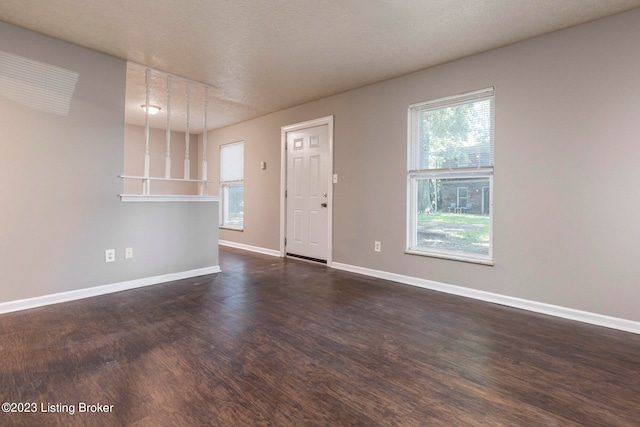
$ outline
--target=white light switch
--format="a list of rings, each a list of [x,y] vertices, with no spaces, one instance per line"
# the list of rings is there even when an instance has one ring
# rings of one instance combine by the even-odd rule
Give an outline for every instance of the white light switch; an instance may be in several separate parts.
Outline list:
[[[125,259],[129,259],[133,258],[133,248],[125,248]]]
[[[333,174],[333,184],[337,184],[338,182],[338,176],[337,174]]]

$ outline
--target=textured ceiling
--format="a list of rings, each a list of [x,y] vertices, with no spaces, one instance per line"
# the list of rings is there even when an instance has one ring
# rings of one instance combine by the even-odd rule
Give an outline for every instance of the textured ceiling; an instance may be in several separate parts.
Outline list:
[[[0,5],[0,20],[141,64],[211,85],[208,120],[209,128],[220,127],[365,85],[638,7],[640,0],[282,0],[1,0]],[[143,100],[132,100],[127,112],[127,122],[139,122]],[[145,84],[137,79],[133,84]]]

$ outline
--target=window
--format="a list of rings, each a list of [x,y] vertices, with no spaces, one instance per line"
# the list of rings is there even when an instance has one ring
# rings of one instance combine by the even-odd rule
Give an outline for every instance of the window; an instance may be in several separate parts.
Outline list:
[[[220,146],[220,194],[221,202],[220,207],[221,211],[220,218],[220,223],[222,227],[236,229],[243,229],[244,193],[244,142],[238,142]]]
[[[457,206],[461,209],[467,205],[468,197],[468,187],[458,187],[457,190]]]
[[[412,253],[489,264],[493,263],[492,244],[492,211],[490,203],[493,185],[494,119],[494,88],[416,104],[409,107],[408,177],[408,213],[407,252]]]

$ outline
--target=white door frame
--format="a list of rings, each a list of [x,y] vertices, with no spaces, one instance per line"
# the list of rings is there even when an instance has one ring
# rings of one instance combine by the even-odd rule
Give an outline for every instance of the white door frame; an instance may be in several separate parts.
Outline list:
[[[286,200],[285,195],[287,176],[287,133],[317,126],[328,125],[328,136],[329,150],[328,169],[326,178],[328,183],[328,196],[327,198],[329,206],[327,214],[328,227],[327,250],[327,265],[331,266],[332,261],[333,201],[333,128],[334,116],[327,116],[321,118],[294,124],[281,127],[281,165],[280,200],[280,256],[285,258],[286,254],[285,240],[286,234]]]

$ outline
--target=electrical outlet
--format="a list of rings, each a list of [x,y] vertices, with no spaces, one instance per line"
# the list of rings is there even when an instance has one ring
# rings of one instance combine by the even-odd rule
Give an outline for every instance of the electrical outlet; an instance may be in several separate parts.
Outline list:
[[[133,248],[125,248],[125,259],[129,259],[133,258]]]
[[[377,252],[381,252],[381,242],[379,241],[375,241],[374,244],[374,251]]]
[[[115,261],[115,249],[107,249],[109,250],[105,250],[105,262],[109,263]]]

